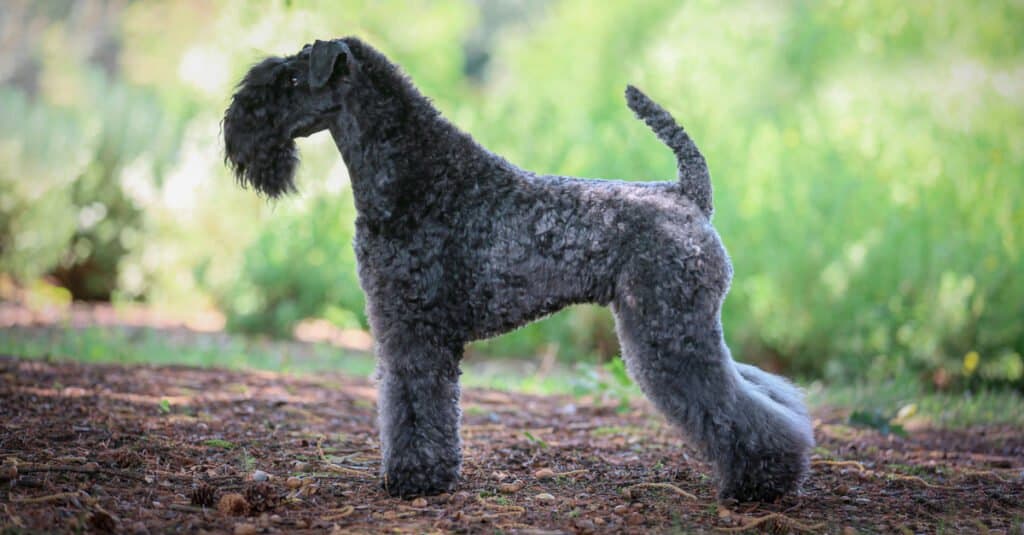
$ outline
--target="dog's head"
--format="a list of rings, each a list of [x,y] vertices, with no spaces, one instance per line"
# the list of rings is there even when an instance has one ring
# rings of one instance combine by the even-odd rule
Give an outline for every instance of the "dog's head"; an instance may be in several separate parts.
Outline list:
[[[344,38],[307,45],[297,54],[286,57],[270,57],[252,67],[239,85],[223,120],[223,133],[225,141],[225,159],[242,185],[249,186],[272,198],[295,191],[293,177],[299,160],[294,138],[304,137],[328,128],[331,120],[342,108],[346,94],[350,89],[350,80],[358,69],[358,64]]]

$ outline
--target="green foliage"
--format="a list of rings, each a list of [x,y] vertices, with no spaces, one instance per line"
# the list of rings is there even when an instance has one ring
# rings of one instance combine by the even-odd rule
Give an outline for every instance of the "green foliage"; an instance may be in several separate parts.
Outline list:
[[[253,333],[266,333],[288,337],[296,323],[304,318],[323,317],[342,327],[367,327],[363,316],[364,300],[355,270],[354,252],[351,245],[354,225],[345,208],[351,206],[350,194],[337,197],[322,197],[314,200],[307,211],[282,215],[245,251],[243,264],[236,283],[219,299],[222,309],[228,313],[229,329]]]
[[[203,444],[210,447],[229,450],[235,448],[236,446],[235,444],[229,441],[221,439],[208,439],[204,441],[203,440]]]
[[[867,411],[869,410],[855,410],[848,416],[848,423],[858,426],[872,428],[878,431],[883,435],[892,434],[903,437],[908,436],[902,425],[895,423],[893,415],[884,414],[879,410]]]
[[[537,437],[528,431],[522,431],[527,440],[542,449],[546,448],[550,445],[543,440]]]
[[[444,113],[491,149],[537,172],[647,180],[674,180],[672,156],[626,109],[621,91],[634,82],[674,112],[706,153],[714,175],[717,227],[735,263],[734,283],[722,311],[727,338],[737,358],[840,382],[855,377],[879,383],[898,377],[924,378],[940,386],[1024,385],[1024,263],[1023,148],[1017,126],[1024,123],[1024,9],[1015,2],[752,2],[672,1],[591,3],[580,0],[549,2],[258,2],[221,0],[198,15],[188,3],[133,3],[119,15],[120,70],[105,70],[74,48],[75,29],[54,14],[32,51],[41,68],[39,90],[31,95],[13,83],[0,89],[0,272],[23,280],[77,269],[87,293],[196,307],[212,302],[227,313],[232,330],[288,336],[297,320],[319,316],[344,327],[366,326],[350,244],[354,214],[345,174],[329,141],[317,136],[302,142],[301,197],[269,205],[236,187],[222,166],[217,125],[234,82],[256,58],[328,35],[360,34],[401,64]],[[611,359],[618,351],[607,310],[584,305],[473,348],[473,352],[513,356],[545,354],[587,362]],[[616,370],[599,370],[592,388],[617,389]]]

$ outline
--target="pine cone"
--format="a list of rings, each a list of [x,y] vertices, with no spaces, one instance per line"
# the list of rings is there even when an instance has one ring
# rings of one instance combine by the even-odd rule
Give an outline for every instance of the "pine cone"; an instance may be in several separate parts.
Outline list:
[[[130,449],[122,448],[113,453],[112,460],[118,466],[124,468],[134,468],[143,466],[145,462],[144,458],[138,453]]]
[[[244,488],[243,495],[249,503],[251,510],[258,513],[268,511],[276,507],[278,500],[277,493],[273,486],[265,482],[260,482],[256,483],[251,483]]]
[[[193,489],[190,496],[191,503],[194,505],[206,507],[212,507],[215,502],[215,489],[211,486],[205,483],[201,483]]]
[[[222,496],[218,503],[218,510],[222,513],[229,516],[242,516],[247,515],[250,511],[250,506],[246,499],[243,495],[236,493],[229,493]]]

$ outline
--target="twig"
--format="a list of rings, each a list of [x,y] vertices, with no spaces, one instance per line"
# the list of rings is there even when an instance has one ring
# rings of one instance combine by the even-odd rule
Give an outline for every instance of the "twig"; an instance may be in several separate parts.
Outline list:
[[[347,467],[333,463],[327,457],[322,446],[323,438],[322,436],[317,439],[316,447],[319,459],[326,469],[332,472],[373,478],[373,475],[364,471]]]
[[[856,461],[835,461],[819,460],[812,462],[812,465],[818,465],[844,467],[854,468],[859,472],[869,476],[878,477],[884,477],[895,480],[910,481],[919,483],[929,488],[946,489],[948,490],[954,488],[948,486],[933,484],[922,478],[917,476],[901,474],[897,472],[893,472],[867,469],[863,464]]]
[[[812,466],[822,466],[845,467],[854,468],[861,472],[865,472],[869,471],[862,463],[855,461],[843,461],[821,460],[812,461]]]
[[[508,505],[503,505],[489,502],[485,500],[478,495],[476,498],[479,503],[485,507],[494,510],[496,515],[500,516],[509,515],[516,515],[525,513],[526,509],[522,506]]]
[[[4,511],[11,520],[12,523],[17,527],[23,529],[25,528],[24,522],[22,520],[19,516],[11,512],[8,507],[7,504],[3,504]]]
[[[331,463],[325,463],[324,468],[332,472],[351,475],[355,475],[372,478],[372,474],[362,470],[359,470]]]
[[[177,504],[173,503],[168,505],[168,509],[180,512],[206,514],[210,510],[206,508],[183,504]]]
[[[104,474],[148,483],[145,477],[131,472],[113,469],[93,467],[62,465],[53,466],[45,465],[31,465],[27,466],[19,466],[18,471],[22,473],[47,472],[69,472],[89,474]]]
[[[57,501],[61,501],[83,497],[77,492],[63,492],[55,494],[31,498],[20,498],[9,496],[11,503],[26,504],[47,503]]]
[[[591,471],[588,469],[579,469],[563,472],[557,472],[553,473],[553,477],[568,477],[585,474]]]
[[[809,532],[818,531],[825,527],[824,523],[808,525],[779,513],[770,513],[770,514],[752,519],[752,521],[744,525],[733,527],[718,527],[717,530],[727,532],[741,532],[746,531],[772,520],[776,521],[788,528]]]
[[[353,505],[348,505],[340,510],[339,512],[335,513],[322,517],[322,521],[332,521],[339,520],[343,518],[347,517],[353,513],[355,509]]]
[[[508,522],[506,523],[496,524],[498,525],[494,526],[500,530],[530,530],[535,529],[535,526],[530,525],[516,522]]]
[[[882,472],[881,474],[891,479],[916,482],[930,488],[943,489],[950,490],[954,488],[949,486],[934,484],[927,481],[920,477],[911,475],[907,475],[894,472]]]
[[[630,497],[635,489],[646,488],[658,488],[670,490],[680,495],[693,500],[697,500],[696,496],[670,483],[656,482],[642,482],[623,489],[624,496]]]
[[[962,477],[979,476],[983,476],[995,478],[997,480],[1006,483],[1014,481],[1005,477],[995,470],[977,470],[965,468],[961,468],[959,469],[954,469],[954,475]]]

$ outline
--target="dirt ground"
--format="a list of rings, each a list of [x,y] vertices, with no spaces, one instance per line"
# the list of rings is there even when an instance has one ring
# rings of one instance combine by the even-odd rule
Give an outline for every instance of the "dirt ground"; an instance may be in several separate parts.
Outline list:
[[[90,365],[0,358],[0,532],[74,531],[136,533],[211,531],[232,533],[321,532],[518,532],[522,533],[603,532],[627,533],[716,531],[933,533],[938,532],[1021,533],[1024,516],[1024,431],[1008,427],[917,431],[904,438],[847,426],[843,411],[819,411],[815,426],[819,443],[803,493],[772,504],[717,504],[708,469],[647,404],[639,400],[625,413],[589,400],[468,390],[463,397],[465,462],[462,481],[456,493],[412,500],[391,499],[382,491],[374,419],[375,389],[366,381],[340,376],[302,376],[175,367]]]

